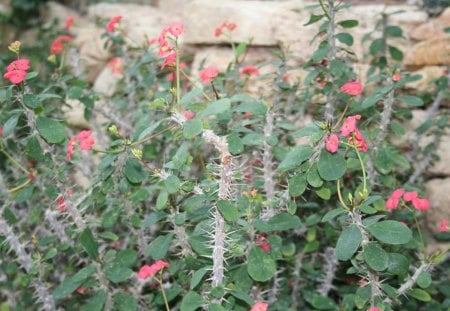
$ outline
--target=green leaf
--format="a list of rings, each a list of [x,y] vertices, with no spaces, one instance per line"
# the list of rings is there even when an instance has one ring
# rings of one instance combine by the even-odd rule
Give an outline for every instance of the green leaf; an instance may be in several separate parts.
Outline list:
[[[98,245],[90,229],[88,228],[87,228],[81,233],[80,238],[80,242],[83,247],[88,255],[91,259],[96,260],[98,257]]]
[[[73,99],[79,99],[83,94],[83,90],[82,88],[77,86],[73,86],[68,89],[67,94],[68,98]]]
[[[357,26],[358,26],[359,23],[358,20],[343,20],[345,21],[338,22],[338,26],[339,25],[345,28],[353,28]]]
[[[33,136],[28,139],[25,149],[25,153],[27,157],[31,159],[39,162],[44,160],[44,157],[42,149],[36,136]]]
[[[375,166],[378,171],[382,174],[385,175],[391,172],[391,171],[394,167],[394,164],[392,160],[392,154],[390,153],[388,148],[384,147],[381,147],[376,155],[375,162]]]
[[[9,136],[14,130],[17,125],[19,118],[21,114],[19,113],[15,114],[14,114],[4,123],[3,130],[3,137]]]
[[[192,90],[187,93],[182,97],[180,102],[179,105],[186,108],[188,105],[193,103],[194,99],[202,94],[202,89],[200,88],[193,88]]]
[[[312,58],[313,61],[316,62],[322,61],[327,55],[328,51],[328,46],[326,46],[318,49],[313,53]]]
[[[374,42],[373,40],[369,48],[369,49],[371,55],[376,55],[381,49],[383,45],[383,41],[380,37],[379,39],[375,39]]]
[[[405,95],[403,96],[401,96],[397,97],[398,101],[406,103],[408,106],[413,107],[419,107],[424,105],[424,104],[423,100],[419,97],[415,96]]]
[[[123,171],[125,176],[128,180],[129,182],[134,183],[140,183],[145,179],[147,174],[138,160],[134,159],[129,159],[126,163]]]
[[[154,259],[155,260],[163,259],[165,257],[170,246],[170,244],[173,238],[174,234],[170,233],[169,234],[160,236],[158,237],[150,243],[147,247],[145,251],[146,256],[148,256]]]
[[[279,165],[278,168],[279,171],[284,171],[300,166],[300,164],[307,160],[313,153],[313,149],[310,147],[305,145],[301,145],[296,147],[289,152],[282,161]]]
[[[136,311],[138,307],[138,301],[132,296],[123,292],[119,292],[113,296],[114,301],[117,311]]]
[[[338,309],[336,304],[332,299],[328,297],[324,297],[317,294],[313,294],[311,295],[306,295],[305,298],[314,308],[314,310],[334,310]]]
[[[335,77],[339,77],[343,75],[347,69],[347,67],[346,63],[341,60],[337,59],[335,59],[330,62],[330,70],[331,74]]]
[[[255,228],[259,231],[263,233],[274,231],[281,231],[286,230],[297,229],[301,227],[302,225],[301,221],[299,217],[294,215],[290,215],[289,213],[281,213],[272,217],[269,221],[265,222],[261,220],[255,220]]]
[[[327,212],[323,217],[321,221],[322,222],[327,222],[342,214],[346,212],[342,207],[341,207],[334,209]]]
[[[361,108],[364,109],[365,109],[369,108],[373,106],[379,101],[383,99],[384,95],[379,93],[375,93],[365,98],[361,104]]]
[[[409,270],[409,266],[410,264],[408,259],[405,255],[397,253],[389,253],[389,259],[388,268],[387,270],[389,273],[401,276],[405,276],[408,274]]]
[[[194,272],[191,279],[190,286],[190,290],[194,289],[201,281],[210,268],[211,267],[204,267]]]
[[[203,125],[201,121],[199,119],[195,118],[195,119],[188,120],[184,123],[183,130],[183,136],[188,139],[192,138],[201,133],[203,129]]]
[[[235,204],[228,200],[220,200],[217,202],[217,206],[220,212],[224,217],[226,220],[232,222],[232,221],[236,221],[238,217],[238,210]]]
[[[319,15],[311,14],[310,17],[309,21],[305,24],[302,26],[307,26],[313,24],[322,19],[325,15]]]
[[[94,296],[90,299],[88,303],[82,306],[79,310],[82,311],[102,311],[106,300],[106,293],[102,290],[96,292]]]
[[[407,294],[411,296],[420,301],[427,302],[431,301],[431,296],[425,291],[421,289],[416,288],[408,291]]]
[[[201,111],[198,115],[199,118],[206,117],[204,116],[214,115],[226,112],[226,111],[230,110],[231,104],[231,100],[228,98],[224,98],[213,102],[208,105],[205,110]]]
[[[125,250],[120,250],[117,254],[115,258],[114,263],[116,265],[127,267],[132,267],[137,259],[138,255],[136,251],[131,249],[123,249]]]
[[[38,97],[36,95],[32,94],[24,94],[23,97],[23,103],[28,107],[32,109],[34,109],[41,106],[41,104]]]
[[[340,153],[331,153],[324,150],[321,153],[318,163],[318,171],[320,176],[325,180],[329,181],[333,181],[343,176],[347,168],[346,163],[344,156]]]
[[[270,254],[264,251],[257,246],[253,246],[250,251],[248,257],[248,262],[247,271],[251,278],[256,281],[263,282],[267,281],[272,278],[276,271],[276,264]]]
[[[180,181],[178,177],[174,175],[170,175],[164,180],[164,184],[168,193],[170,194],[174,194],[175,193],[179,190],[181,185]]]
[[[382,221],[367,227],[368,231],[379,241],[387,244],[399,245],[408,243],[412,237],[412,231],[405,225],[399,222],[391,220],[385,220],[387,221]]]
[[[314,164],[310,169],[307,174],[307,183],[313,187],[321,187],[323,184],[323,182],[318,173],[317,166],[317,164]]]
[[[391,55],[392,59],[398,61],[402,61],[404,56],[403,57],[403,52],[397,48],[393,46],[389,45],[388,47],[390,55]]]
[[[237,133],[231,133],[231,134],[227,136],[227,141],[229,149],[229,152],[234,155],[237,155],[243,152],[244,150],[244,145],[241,139]]]
[[[249,112],[254,115],[263,115],[265,114],[267,110],[267,106],[261,103],[257,102],[245,102],[238,105],[231,110],[234,112]]]
[[[133,272],[130,268],[122,266],[116,264],[104,270],[107,278],[114,283],[117,283],[122,282],[128,280],[131,276]]]
[[[365,261],[369,266],[371,268],[376,271],[382,271],[388,268],[389,257],[388,254],[376,243],[370,243],[364,246],[363,254],[363,257]]]
[[[335,37],[337,40],[349,46],[352,46],[354,42],[353,36],[347,33],[338,33],[340,34],[336,34]]]
[[[306,189],[307,185],[306,174],[304,173],[298,173],[289,179],[288,184],[289,194],[294,197],[302,195]]]
[[[38,117],[36,121],[36,125],[39,132],[42,137],[49,143],[59,143],[63,142],[66,137],[65,129],[63,125],[59,122],[53,119],[45,117]]]
[[[240,57],[245,51],[247,47],[247,44],[244,42],[242,42],[236,47],[235,54],[236,59]]]
[[[192,311],[196,310],[201,307],[204,303],[202,296],[195,292],[191,291],[186,294],[182,300],[180,308],[180,311]]]
[[[362,236],[359,228],[355,225],[351,225],[343,230],[337,242],[336,249],[336,258],[343,261],[351,259],[352,257],[358,249],[360,245],[362,240]]]
[[[138,141],[143,139],[150,135],[151,134],[160,126],[161,122],[162,121],[158,121],[143,129],[139,134],[137,138]]]
[[[90,265],[78,271],[75,275],[65,278],[63,282],[53,291],[53,296],[55,300],[61,299],[67,296],[73,292],[79,287],[94,273],[96,269],[94,265]]]
[[[417,279],[417,285],[421,287],[422,288],[427,288],[431,285],[432,281],[432,279],[430,273],[426,271],[422,271]]]
[[[386,32],[389,36],[394,37],[401,37],[403,36],[403,32],[402,29],[398,26],[394,26],[390,25],[386,27]]]
[[[331,190],[327,187],[322,187],[314,191],[321,199],[325,200],[329,200],[331,197]]]

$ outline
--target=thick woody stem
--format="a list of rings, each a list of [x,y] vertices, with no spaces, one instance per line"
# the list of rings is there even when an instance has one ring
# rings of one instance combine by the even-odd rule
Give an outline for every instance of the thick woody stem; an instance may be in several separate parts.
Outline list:
[[[267,220],[274,216],[276,212],[271,205],[272,201],[275,197],[275,184],[274,179],[272,147],[268,142],[268,139],[272,136],[273,130],[273,114],[269,107],[266,116],[266,123],[264,127],[264,134],[265,138],[264,143],[263,164],[264,174],[264,189],[266,196],[267,202],[260,219]]]
[[[327,247],[324,252],[323,257],[325,261],[323,270],[325,271],[323,279],[317,292],[322,296],[327,297],[332,287],[332,284],[335,277],[336,269],[337,271],[338,261],[336,257],[335,249],[331,247]]]
[[[327,58],[329,67],[331,63],[336,57],[336,50],[335,27],[335,13],[334,0],[328,0],[328,9],[327,7],[328,13],[329,21],[327,33],[328,47],[328,51]],[[325,123],[333,123],[335,107],[334,106],[334,100],[333,87],[327,95],[327,99],[324,116],[325,118]],[[332,84],[332,77],[330,72],[327,76],[327,81]]]

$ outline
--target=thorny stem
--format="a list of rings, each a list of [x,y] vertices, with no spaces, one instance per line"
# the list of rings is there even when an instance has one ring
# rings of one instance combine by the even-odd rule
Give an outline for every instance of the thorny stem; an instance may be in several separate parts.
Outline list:
[[[429,271],[432,266],[432,264],[424,262],[422,262],[420,266],[416,270],[412,277],[401,286],[397,291],[397,296],[401,296],[405,294],[407,291],[413,287],[420,275],[423,271]]]
[[[179,104],[181,99],[180,79],[180,65],[179,48],[178,41],[176,38],[175,42],[175,46],[176,46],[175,50],[176,54],[176,88],[177,104]],[[173,105],[171,110],[175,109],[174,108]]]
[[[338,265],[338,261],[336,255],[335,249],[331,247],[327,247],[323,255],[322,255],[325,260],[324,268],[325,272],[322,282],[319,289],[318,288],[318,293],[322,296],[327,297],[332,287],[332,284],[335,277],[336,270]]]
[[[322,0],[320,0],[321,5],[329,21],[327,33],[328,49],[327,59],[329,65],[336,57],[335,20],[335,13],[334,0],[328,0],[328,10],[324,7]],[[324,114],[326,124],[333,124],[334,112],[335,108],[334,105],[333,86],[327,95],[327,101],[325,109],[325,116]],[[327,81],[332,84],[332,77],[329,72],[327,75]]]
[[[273,114],[269,106],[266,115],[266,122],[264,128],[264,134],[265,138],[264,143],[263,164],[264,170],[264,189],[266,196],[267,202],[267,206],[265,207],[263,215],[260,217],[264,220],[271,218],[275,212],[271,206],[271,202],[275,197],[275,191],[274,176],[272,158],[272,148],[268,141],[269,137],[272,136],[273,128]]]

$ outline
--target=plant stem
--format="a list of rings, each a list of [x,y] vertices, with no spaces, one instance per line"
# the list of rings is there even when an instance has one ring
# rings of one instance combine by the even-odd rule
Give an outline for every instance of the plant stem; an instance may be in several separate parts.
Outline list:
[[[414,211],[412,211],[414,220],[417,228],[420,239],[422,246],[422,250],[424,257],[425,259],[426,257],[426,249],[423,237],[421,230],[420,225]]]
[[[144,143],[166,132],[174,129],[178,126],[174,125],[173,125],[161,131],[147,137],[141,140],[131,143],[130,146],[131,147]]]
[[[176,56],[176,90],[177,102],[177,106],[180,102],[181,98],[180,79],[180,62],[179,51],[178,40],[175,40],[176,50],[175,48]],[[174,107],[172,105],[172,111]]]
[[[170,309],[166,295],[163,287],[162,280],[162,271],[164,270],[161,270],[160,275],[160,279],[158,281],[163,296],[164,304],[165,302],[165,307],[167,311],[170,311]]]
[[[333,130],[335,130],[339,125],[342,121],[345,116],[346,113],[350,105],[353,101],[353,97],[351,101],[350,99],[349,103],[348,101],[343,111],[335,125],[334,124]]]
[[[338,197],[340,202],[344,208],[344,210],[345,208],[348,212],[350,209],[345,203],[343,199],[342,194],[340,188],[340,177],[337,181],[337,189]]]
[[[14,159],[8,152],[4,150],[3,145],[0,145],[0,152],[1,152],[15,165],[25,173],[28,174],[29,172],[29,171]]]

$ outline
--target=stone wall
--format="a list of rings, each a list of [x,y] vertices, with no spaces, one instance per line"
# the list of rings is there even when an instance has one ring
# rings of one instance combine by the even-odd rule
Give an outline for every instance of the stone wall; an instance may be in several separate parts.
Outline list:
[[[47,22],[57,18],[63,23],[69,15],[75,16],[75,23],[71,31],[76,38],[75,43],[88,80],[94,84],[97,91],[109,94],[115,83],[105,64],[112,56],[109,52],[104,50],[100,35],[103,30],[97,27],[95,21],[99,19],[106,20],[116,15],[124,15],[121,26],[126,34],[128,44],[132,46],[142,45],[149,39],[157,37],[163,27],[177,21],[183,22],[187,30],[182,37],[182,49],[193,53],[192,70],[195,73],[201,63],[212,64],[219,68],[225,68],[233,54],[223,37],[214,37],[214,29],[225,20],[239,23],[232,35],[235,42],[246,41],[251,37],[252,41],[247,60],[248,64],[256,65],[272,58],[271,50],[278,48],[288,54],[294,65],[300,65],[307,61],[317,46],[317,42],[310,42],[317,32],[317,24],[305,27],[311,13],[316,12],[307,7],[318,2],[306,0],[298,1],[190,0],[159,0],[157,7],[143,6],[132,4],[112,4],[102,3],[89,6],[86,15],[82,16],[56,3],[50,2],[45,13]],[[397,45],[405,54],[403,68],[422,74],[423,79],[407,85],[410,91],[418,93],[429,92],[432,88],[430,81],[442,75],[450,63],[450,35],[442,30],[450,25],[450,7],[438,17],[430,19],[426,13],[413,5],[391,5],[387,7],[381,4],[355,5],[338,18],[343,19],[358,19],[361,25],[351,31],[355,41],[351,49],[354,53],[352,59],[362,78],[368,67],[367,61],[363,56],[369,47],[361,43],[362,36],[374,29],[383,12],[401,12],[390,17],[389,23],[403,28],[404,36],[397,39]],[[450,219],[450,165],[450,133],[443,137],[437,152],[440,158],[428,169],[426,187],[434,212],[429,214],[429,229],[435,233],[442,218]],[[425,113],[423,110],[415,110],[411,121],[407,122],[406,127],[413,131],[420,123]],[[298,69],[293,75],[302,77],[305,73]],[[443,102],[445,110],[449,103],[448,99]]]

